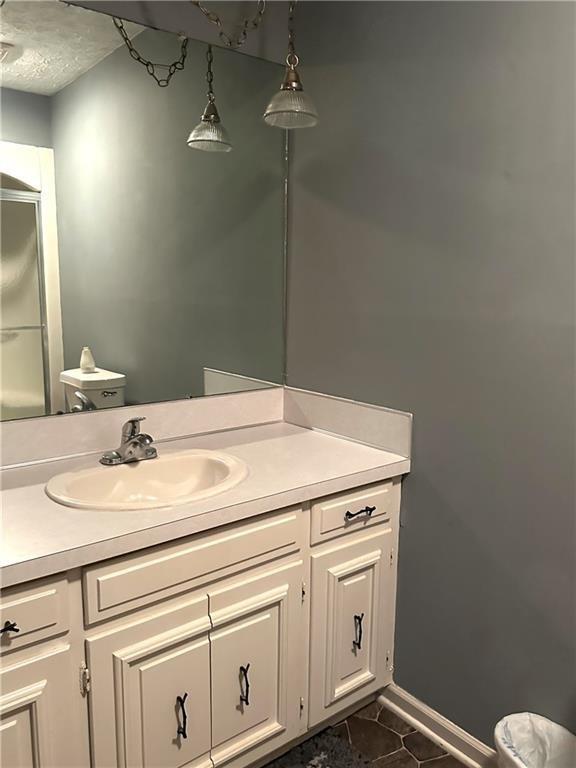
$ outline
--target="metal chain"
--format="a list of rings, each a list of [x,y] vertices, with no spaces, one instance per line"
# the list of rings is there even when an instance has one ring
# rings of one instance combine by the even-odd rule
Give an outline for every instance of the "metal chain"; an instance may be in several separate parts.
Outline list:
[[[288,54],[286,60],[287,65],[293,68],[298,67],[299,59],[295,51],[294,36],[294,15],[296,0],[290,0],[289,4],[288,19]]]
[[[122,38],[132,58],[144,66],[149,74],[161,88],[169,85],[171,79],[175,72],[183,70],[187,54],[188,38],[181,36],[181,54],[178,60],[170,64],[163,64],[150,61],[141,56],[132,43],[121,19],[117,17],[113,17],[113,21],[115,26]],[[157,68],[167,70],[167,74],[163,77],[160,77],[156,70]]]
[[[218,27],[218,34],[221,41],[226,47],[233,48],[240,48],[246,41],[249,29],[255,30],[259,27],[265,12],[266,0],[257,0],[257,9],[253,18],[244,18],[239,26],[240,29],[235,36],[227,33],[223,28],[222,21],[216,12],[210,10],[198,0],[190,0],[190,2],[202,12],[209,22]]]
[[[288,43],[290,52],[294,53],[294,13],[296,4],[295,0],[290,0],[289,4],[288,21]]]
[[[215,98],[212,85],[213,81],[213,77],[212,66],[213,60],[212,47],[209,43],[207,50],[206,57],[207,63],[207,67],[206,80],[208,85],[208,89],[207,93],[209,101],[213,103]]]

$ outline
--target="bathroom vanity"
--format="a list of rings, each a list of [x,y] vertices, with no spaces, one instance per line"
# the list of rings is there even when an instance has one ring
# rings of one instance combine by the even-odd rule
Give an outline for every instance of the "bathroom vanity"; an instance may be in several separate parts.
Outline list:
[[[26,126],[34,99],[47,119],[45,144],[36,146],[22,133],[0,143],[2,222],[2,378],[0,396],[2,437],[0,582],[0,763],[3,768],[206,768],[260,764],[374,695],[391,680],[401,479],[410,469],[411,415],[286,387],[286,276],[289,145],[276,104],[288,94],[301,105],[290,120],[315,117],[301,90],[276,93],[286,73],[283,65],[153,29],[146,29],[56,2],[33,5],[9,3],[2,10],[3,29],[19,47],[35,49],[38,35],[22,40],[26,29],[60,30],[57,59],[26,74],[3,60],[3,83],[27,91],[23,102],[15,90],[8,107],[13,125]],[[195,125],[205,102],[205,83],[197,64],[206,61],[211,89],[213,59],[236,150],[217,161],[212,130],[198,147]],[[171,61],[177,44],[183,58],[159,89],[151,78],[155,63],[143,68],[117,37],[118,25],[156,62]],[[79,63],[78,49],[91,55]]]
[[[396,578],[401,478],[410,469],[409,457],[293,423],[284,404],[281,420],[158,443],[158,453],[165,457],[187,450],[220,450],[246,463],[249,475],[234,488],[198,502],[160,509],[115,511],[79,509],[58,504],[46,496],[45,483],[59,471],[79,471],[97,465],[97,454],[4,469],[4,567],[0,609],[1,639],[1,726],[3,764],[13,766],[242,766],[265,761],[291,743],[379,691],[392,680]],[[250,393],[225,396],[222,401],[244,402],[249,394],[271,398],[279,395]],[[382,408],[370,422],[397,415]],[[104,474],[120,468],[102,467]]]

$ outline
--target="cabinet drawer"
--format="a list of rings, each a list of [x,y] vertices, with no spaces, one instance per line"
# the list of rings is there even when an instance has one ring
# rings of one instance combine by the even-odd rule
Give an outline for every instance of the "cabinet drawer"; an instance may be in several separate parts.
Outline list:
[[[171,543],[86,568],[83,574],[86,618],[89,624],[107,619],[197,587],[246,568],[257,565],[299,550],[303,543],[303,524],[302,511],[298,508],[261,517],[252,522],[236,524],[191,537],[178,544]]]
[[[3,653],[67,632],[69,628],[68,601],[68,583],[64,575],[29,583],[1,591],[0,600],[0,628],[4,630],[0,635],[0,648]]]
[[[391,516],[398,513],[400,501],[400,477],[389,481],[368,486],[345,493],[336,494],[322,498],[312,504],[311,513],[311,543],[316,544],[384,522],[390,521]]]

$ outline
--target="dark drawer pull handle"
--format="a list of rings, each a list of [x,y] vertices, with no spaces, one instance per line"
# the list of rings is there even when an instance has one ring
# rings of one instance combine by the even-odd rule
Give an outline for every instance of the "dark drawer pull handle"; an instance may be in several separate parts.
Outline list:
[[[250,686],[248,674],[250,667],[250,663],[245,666],[240,666],[241,684],[241,690],[240,701],[249,707],[250,702],[249,700]]]
[[[357,512],[353,513],[349,511],[345,512],[345,519],[349,521],[359,516],[365,515],[366,517],[370,518],[375,511],[377,506],[367,506]]]
[[[362,647],[363,631],[363,625],[364,613],[358,615],[354,615],[355,633],[355,638],[352,645],[360,651]]]
[[[15,622],[5,621],[4,626],[0,629],[0,633],[4,633],[11,632],[17,633],[20,632],[20,629]]]
[[[188,718],[185,705],[188,694],[186,691],[183,696],[177,696],[176,699],[177,704],[180,708],[182,721],[182,724],[179,723],[177,730],[177,736],[181,736],[185,739],[187,739],[187,722]]]

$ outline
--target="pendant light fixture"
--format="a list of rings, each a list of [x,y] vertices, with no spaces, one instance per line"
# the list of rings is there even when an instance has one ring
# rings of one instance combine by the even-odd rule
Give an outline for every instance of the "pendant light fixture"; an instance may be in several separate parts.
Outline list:
[[[299,59],[295,52],[293,19],[296,0],[290,0],[288,22],[288,51],[285,75],[279,91],[273,96],[263,116],[266,123],[271,126],[287,129],[313,127],[317,124],[318,118],[316,109],[310,97],[304,92],[297,69]]]
[[[232,146],[226,130],[221,124],[219,114],[215,102],[215,97],[212,85],[213,80],[212,65],[213,59],[212,46],[208,45],[206,56],[207,64],[207,73],[206,78],[208,85],[208,103],[205,109],[200,122],[191,132],[187,141],[189,147],[205,151],[216,151],[227,152],[231,151]]]

